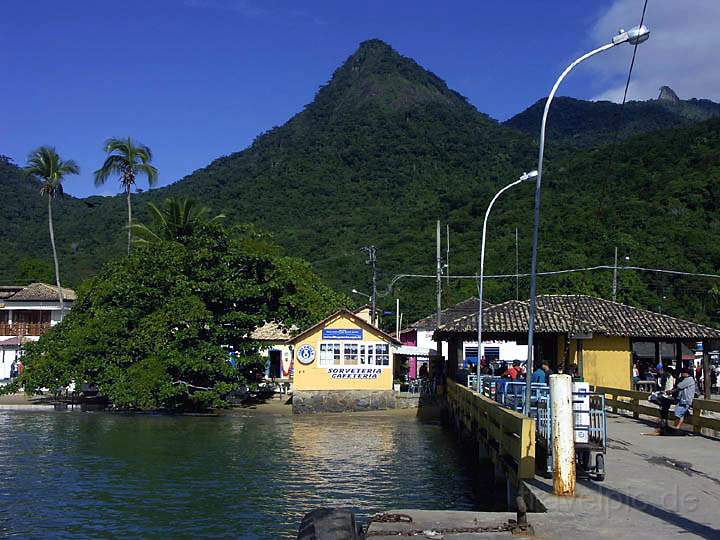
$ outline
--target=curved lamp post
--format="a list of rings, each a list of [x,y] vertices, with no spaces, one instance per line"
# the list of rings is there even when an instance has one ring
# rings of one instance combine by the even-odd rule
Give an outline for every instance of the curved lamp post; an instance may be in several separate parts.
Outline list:
[[[480,259],[479,292],[478,323],[478,347],[477,370],[477,392],[481,392],[479,372],[481,358],[482,344],[483,294],[484,268],[487,223],[492,208],[495,202],[500,196],[503,193],[509,189],[525,181],[528,181],[538,176],[538,171],[533,171],[524,173],[515,181],[505,186],[497,192],[490,202],[486,211],[483,224],[482,235]]]
[[[633,28],[627,31],[622,30],[608,43],[583,55],[571,63],[562,73],[554,84],[545,104],[541,125],[538,165],[536,181],[531,266],[530,295],[528,335],[528,355],[526,379],[526,393],[523,410],[523,414],[530,415],[531,383],[533,371],[533,347],[534,331],[537,307],[536,300],[537,260],[541,190],[546,124],[550,106],[560,84],[573,68],[588,58],[624,43],[635,45],[642,43],[649,38],[650,32],[646,26],[642,25]]]

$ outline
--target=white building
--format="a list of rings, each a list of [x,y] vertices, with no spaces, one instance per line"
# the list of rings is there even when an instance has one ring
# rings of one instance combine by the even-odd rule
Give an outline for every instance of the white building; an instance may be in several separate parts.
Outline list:
[[[267,359],[266,366],[266,377],[273,380],[288,381],[292,376],[292,351],[291,347],[287,342],[297,331],[297,327],[286,328],[284,325],[275,321],[269,321],[254,330],[251,334],[251,339],[259,342],[261,346],[258,353]]]
[[[33,283],[27,286],[0,286],[0,380],[9,379],[13,363],[20,358],[23,344],[32,341],[37,341],[39,336],[61,320],[61,313],[57,287],[41,283]],[[76,298],[75,291],[63,287],[63,293],[65,304],[65,311],[69,310]]]
[[[430,355],[436,354],[437,344],[433,339],[433,334],[438,327],[436,314],[432,314],[412,324],[407,328],[401,331],[401,340],[404,345],[414,346],[428,350]],[[514,360],[527,361],[527,345],[519,345],[513,341],[499,341],[483,340],[481,357],[485,357],[488,362],[497,360],[510,362]],[[479,302],[478,298],[472,297],[441,311],[440,316],[440,322],[441,326],[452,322],[460,318],[477,313]],[[458,354],[459,367],[465,367],[469,364],[477,364],[478,352],[477,341],[462,343],[463,349],[462,354]],[[428,361],[418,358],[416,362],[411,358],[409,364],[410,377],[414,378],[420,367],[419,363]],[[442,341],[440,354],[448,359],[448,343]],[[484,302],[486,308],[491,304]]]

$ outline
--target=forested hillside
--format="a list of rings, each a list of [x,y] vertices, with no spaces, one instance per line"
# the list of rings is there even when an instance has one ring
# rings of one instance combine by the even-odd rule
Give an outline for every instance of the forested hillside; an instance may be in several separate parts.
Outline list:
[[[435,219],[451,224],[451,273],[474,275],[477,271],[480,228],[486,205],[497,189],[536,165],[535,135],[530,127],[502,125],[478,111],[440,79],[378,40],[367,41],[336,71],[311,104],[284,125],[259,136],[249,149],[218,159],[169,187],[133,196],[140,220],[145,202],[173,195],[191,196],[237,223],[251,223],[271,233],[288,254],[305,258],[330,285],[345,292],[354,287],[367,292],[371,273],[359,248],[370,243],[377,246],[381,291],[398,273],[434,273],[435,263]],[[668,124],[644,113],[632,116],[630,103],[624,117],[637,123],[624,136],[641,133],[618,143],[612,153],[602,148],[579,150],[553,142],[546,165],[540,264],[542,270],[612,263],[614,245],[635,264],[715,272],[720,267],[717,158],[720,154],[720,120],[712,120],[686,127],[703,116]],[[61,262],[69,286],[95,272],[103,260],[123,254],[124,202],[121,198],[67,199],[55,211]],[[0,247],[12,256],[0,272],[2,281],[16,280],[23,257],[49,257],[45,204],[33,186],[14,166],[0,163],[0,181],[9,197],[0,218],[4,232]],[[716,316],[711,282],[621,272],[620,300],[703,320]],[[515,271],[515,227],[519,229],[520,270],[528,270],[532,187],[523,184],[506,193],[494,209],[488,242],[487,273]],[[610,296],[610,271],[540,279],[540,292],[582,292]],[[408,321],[434,309],[434,280],[405,279],[397,287]],[[554,125],[585,125],[578,115],[587,114],[597,125],[610,123],[612,104],[582,102],[562,124],[566,100],[559,100],[553,115]],[[489,300],[498,301],[516,296],[514,279],[488,283]],[[473,280],[451,282],[448,302],[475,292]],[[522,280],[519,296],[527,296],[527,282]],[[549,135],[566,141],[562,132]]]

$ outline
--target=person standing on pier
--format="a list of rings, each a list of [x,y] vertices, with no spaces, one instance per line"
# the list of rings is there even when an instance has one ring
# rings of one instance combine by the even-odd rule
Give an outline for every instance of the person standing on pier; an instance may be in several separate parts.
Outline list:
[[[659,435],[666,434],[667,430],[669,413],[673,400],[669,395],[675,386],[675,380],[672,369],[669,365],[666,369],[662,364],[658,364],[657,369],[656,390],[655,394],[658,405],[660,409],[660,423],[655,433]],[[651,395],[651,402],[653,400]]]
[[[502,376],[504,378],[509,378],[514,381],[521,375],[520,362],[519,360],[514,360],[511,367],[504,372]]]
[[[680,375],[680,379],[674,389],[665,393],[677,395],[677,404],[674,413],[676,417],[675,429],[680,429],[684,422],[684,418],[693,402],[695,395],[696,387],[696,383],[688,368],[682,368]]]
[[[548,374],[550,371],[549,363],[543,361],[542,365],[535,370],[532,376],[531,383],[548,384]]]

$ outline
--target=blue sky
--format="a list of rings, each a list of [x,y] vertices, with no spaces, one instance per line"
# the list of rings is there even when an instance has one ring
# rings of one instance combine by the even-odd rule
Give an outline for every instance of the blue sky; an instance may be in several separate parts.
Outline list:
[[[22,165],[29,151],[42,144],[55,144],[63,157],[78,160],[83,174],[69,179],[65,190],[74,195],[113,194],[118,191],[115,181],[99,189],[92,185],[92,172],[103,162],[102,143],[107,137],[131,135],[153,148],[162,186],[175,181],[215,158],[247,147],[258,134],[284,122],[311,100],[318,88],[364,39],[379,37],[440,76],[481,110],[500,120],[507,118],[546,94],[559,71],[580,52],[608,40],[621,19],[633,18],[625,26],[637,24],[643,0],[602,0],[366,1],[362,2],[251,0],[126,0],[120,3],[85,0],[3,0],[0,27],[2,78],[0,85],[0,151]],[[564,85],[561,94],[583,98],[606,97],[614,100],[631,52],[629,46],[591,67],[582,67]],[[641,86],[644,49],[638,60],[638,85],[632,97],[650,98],[656,87],[648,69],[647,85]],[[671,0],[649,0],[648,21],[652,25],[653,8],[677,24]],[[714,97],[720,85],[712,81],[699,88],[686,88],[702,97]],[[686,0],[702,7],[720,3],[713,0]],[[659,78],[672,84],[664,63]]]

